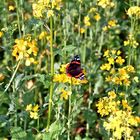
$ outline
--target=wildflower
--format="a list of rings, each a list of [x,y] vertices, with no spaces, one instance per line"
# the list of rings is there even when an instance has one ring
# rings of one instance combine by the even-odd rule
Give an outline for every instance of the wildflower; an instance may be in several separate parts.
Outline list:
[[[140,18],[140,7],[136,6],[133,6],[129,8],[127,12],[128,16],[131,17],[135,16],[139,18]]]
[[[9,11],[14,11],[15,9],[16,8],[12,5],[9,5]]]
[[[80,28],[80,32],[81,34],[85,33],[85,29],[84,28]]]
[[[108,28],[115,27],[116,26],[116,22],[118,21],[114,20],[110,20],[108,23]]]
[[[65,73],[67,64],[63,64],[62,66],[61,64],[60,71],[61,73]]]
[[[22,38],[20,39],[16,39],[15,42],[16,43],[13,47],[13,51],[12,54],[16,59],[17,61],[21,60],[25,60],[25,64],[26,66],[30,66],[31,64],[35,64],[37,63],[34,58],[36,55],[37,57],[38,50],[37,46],[35,45],[37,45],[35,40],[31,40],[30,42],[30,40],[26,40]]]
[[[103,56],[105,57],[109,57],[109,50],[107,50],[105,51]]]
[[[30,118],[37,119],[39,118],[39,113],[38,115],[39,107],[38,105],[32,106],[32,104],[30,104],[26,106],[26,111],[29,112],[30,116]]]
[[[67,91],[63,89],[61,91],[61,96],[60,94],[61,98],[62,99],[63,99],[67,100],[69,95],[71,95],[71,92],[69,91]]]
[[[47,35],[47,32],[46,31],[42,31],[39,36],[39,40],[40,40],[44,39]]]
[[[108,61],[110,65],[112,64],[113,66],[114,62],[114,58],[110,57],[109,59],[108,57]]]
[[[30,114],[30,118],[37,119],[39,118],[38,113],[39,112],[32,112],[31,110]]]
[[[72,77],[67,76],[67,74],[55,74],[53,80],[54,82],[65,83],[70,83],[71,84],[72,82],[73,85],[86,84],[88,81],[85,79],[82,80],[74,78],[75,77],[70,78]]]
[[[0,39],[3,35],[3,32],[0,32]]]
[[[137,48],[139,44],[135,39],[133,35],[131,33],[128,37],[128,38],[129,39],[124,41],[124,46],[129,46],[135,48]]]
[[[85,16],[84,19],[84,23],[86,26],[90,26],[91,25],[89,16]]]
[[[97,13],[96,14],[94,17],[95,20],[98,21],[101,19],[100,15],[101,14]]]
[[[119,140],[124,139],[128,139],[133,138],[133,127],[137,127],[140,122],[140,118],[136,116],[134,116],[132,112],[132,108],[129,105],[126,99],[120,101],[120,98],[117,98],[116,93],[114,91],[110,91],[109,93],[108,91],[108,97],[104,97],[99,99],[98,103],[96,104],[98,111],[97,111],[102,117],[105,116],[106,116],[107,119],[104,121],[103,125],[105,129],[105,130],[110,131],[112,135],[111,139],[114,139],[112,138]]]
[[[109,71],[111,69],[111,65],[108,63],[103,64],[100,68],[101,70],[105,70]]]
[[[26,111],[31,111],[32,109],[32,104],[30,104],[26,106]]]
[[[62,0],[51,0],[53,1],[47,0],[41,0],[37,1],[37,2],[32,4],[33,10],[33,15],[38,18],[42,18],[44,16],[42,15],[46,15],[43,13],[47,13],[47,17],[50,18],[52,16],[54,16],[54,11],[58,10],[58,12],[61,8],[62,4]]]
[[[90,7],[89,13],[92,13],[97,11],[98,10],[94,7],[92,7],[91,9]]]
[[[48,19],[49,18],[54,16],[54,14],[53,10],[48,10],[47,15]]]
[[[104,32],[108,30],[108,27],[106,26],[105,25],[102,29]]]
[[[103,8],[110,8],[115,6],[115,4],[111,1],[113,0],[98,0],[97,3],[98,1],[97,5],[102,7]]]

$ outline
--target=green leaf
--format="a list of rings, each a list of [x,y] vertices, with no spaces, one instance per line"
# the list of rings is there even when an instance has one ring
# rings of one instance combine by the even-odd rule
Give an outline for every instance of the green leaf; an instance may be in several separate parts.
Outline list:
[[[8,95],[6,95],[8,94],[1,91],[0,92],[0,105],[3,103],[9,103],[10,100]]]
[[[12,129],[11,127],[11,132],[12,140],[20,140],[18,139],[22,140],[25,140],[27,135],[25,131],[23,131],[21,127],[13,127]]]
[[[62,52],[65,51],[70,52],[74,50],[75,48],[76,50],[76,46],[70,45],[65,46],[62,50]]]

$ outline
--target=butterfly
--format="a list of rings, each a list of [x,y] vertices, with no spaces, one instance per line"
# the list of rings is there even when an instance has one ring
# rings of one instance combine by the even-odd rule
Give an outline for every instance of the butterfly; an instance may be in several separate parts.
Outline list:
[[[66,74],[71,77],[74,77],[78,79],[83,80],[84,79],[84,75],[83,70],[81,67],[80,57],[78,55],[74,56],[74,57],[71,61],[66,67]]]

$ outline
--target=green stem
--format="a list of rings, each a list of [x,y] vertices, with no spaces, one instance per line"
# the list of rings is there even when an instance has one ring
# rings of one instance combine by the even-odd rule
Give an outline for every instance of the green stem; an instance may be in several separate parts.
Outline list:
[[[20,20],[19,9],[18,2],[19,1],[15,0],[17,11],[17,20],[19,33],[20,39],[22,35],[21,36],[21,31]]]
[[[16,74],[19,67],[21,61],[18,61],[18,63],[14,72],[6,88],[4,91],[5,92],[8,90]]]
[[[52,78],[53,78],[54,72],[54,65],[53,50],[53,17],[51,17],[50,20],[50,46],[51,60],[51,74]],[[51,115],[52,107],[52,103],[53,89],[53,81],[54,80],[52,79],[50,87],[49,102],[48,116],[47,125],[47,129],[46,130],[48,131],[50,124]]]
[[[70,140],[70,135],[71,123],[70,125],[71,121],[71,117],[70,119],[71,113],[71,95],[69,95],[69,99],[68,110],[68,119],[67,117],[68,121],[67,123],[68,127],[68,135],[67,140]],[[72,94],[72,77],[71,79],[70,90]]]

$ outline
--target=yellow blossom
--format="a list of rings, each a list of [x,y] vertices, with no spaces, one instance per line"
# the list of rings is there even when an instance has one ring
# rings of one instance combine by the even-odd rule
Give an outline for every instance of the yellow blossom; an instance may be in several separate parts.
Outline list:
[[[98,0],[98,3],[97,4],[103,8],[110,8],[115,6],[115,4],[111,1],[113,0]]]
[[[86,26],[90,26],[91,25],[89,16],[85,16],[84,19],[84,23]]]
[[[39,105],[38,104],[36,105],[32,108],[32,111],[37,112],[38,112],[39,108]]]
[[[108,27],[106,26],[105,25],[102,29],[104,32],[108,30]]]
[[[80,28],[80,32],[81,34],[85,33],[85,29],[84,28]]]
[[[54,16],[54,14],[53,10],[48,10],[47,15],[48,19],[49,18]]]
[[[20,39],[16,39],[15,42],[16,43],[13,47],[13,51],[12,54],[16,59],[17,61],[21,60],[25,60],[25,64],[26,66],[30,66],[32,63],[35,64],[37,63],[34,58],[36,56],[37,56],[38,51],[37,44],[35,40],[30,40]]]
[[[110,20],[108,23],[108,28],[115,27],[116,26],[116,22],[118,21],[114,20]]]
[[[31,110],[30,114],[30,118],[34,119],[38,119],[39,117],[38,112],[32,112]]]
[[[63,99],[67,100],[69,95],[71,95],[71,91],[67,91],[63,89],[61,91],[61,99]]]
[[[114,62],[114,58],[110,57],[109,56],[108,61],[110,65],[112,64],[113,66]]]
[[[131,17],[135,16],[139,18],[140,18],[140,7],[138,6],[133,6],[129,8],[127,12],[128,16]]]
[[[9,11],[14,11],[15,9],[16,8],[12,5],[9,5]]]
[[[39,40],[40,40],[44,39],[47,35],[47,32],[46,31],[42,31],[39,36]]]
[[[26,106],[26,111],[31,111],[32,109],[32,104],[30,104]]]
[[[109,50],[107,50],[105,51],[103,56],[105,57],[109,57]]]
[[[97,13],[96,14],[94,17],[95,20],[98,21],[101,19],[100,15],[101,14]]]
[[[108,63],[103,64],[100,68],[101,70],[105,70],[109,71],[111,69],[111,65]]]
[[[114,91],[110,91],[109,93],[108,91],[108,96],[113,99],[116,98],[116,93]]]
[[[126,61],[120,56],[118,56],[116,60],[116,64],[117,63],[121,65]]]
[[[3,35],[3,32],[0,32],[0,39]]]

